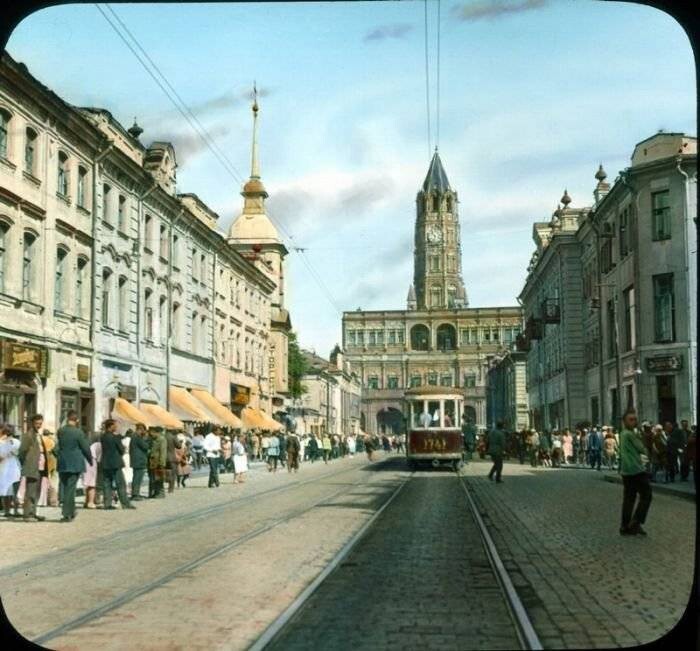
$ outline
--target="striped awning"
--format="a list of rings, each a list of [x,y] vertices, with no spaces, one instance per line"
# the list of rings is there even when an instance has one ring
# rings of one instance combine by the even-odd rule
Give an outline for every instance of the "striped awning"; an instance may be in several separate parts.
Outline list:
[[[130,425],[142,424],[148,427],[157,426],[155,418],[145,413],[123,398],[117,397],[115,401],[111,416],[114,419]]]
[[[184,423],[172,414],[159,405],[148,403],[141,403],[140,408],[141,411],[158,421],[158,426],[168,429],[184,429]]]
[[[223,424],[229,427],[238,429],[243,427],[243,423],[236,415],[223,405],[212,395],[208,392],[202,389],[192,389],[191,394],[210,412],[223,421]]]
[[[198,400],[189,392],[185,388],[171,386],[169,390],[170,406],[170,411],[180,419],[184,421],[192,422],[209,423],[219,425],[223,425],[222,420],[213,414]]]

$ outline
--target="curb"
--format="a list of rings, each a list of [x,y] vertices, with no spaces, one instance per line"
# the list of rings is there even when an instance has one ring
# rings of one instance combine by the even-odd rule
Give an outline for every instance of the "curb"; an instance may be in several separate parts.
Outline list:
[[[663,484],[654,483],[652,484],[652,493],[664,493],[668,495],[671,495],[695,502],[696,500],[696,494],[693,492],[682,492],[669,487]],[[605,475],[601,478],[610,483],[622,484],[622,480],[620,476],[614,475]]]

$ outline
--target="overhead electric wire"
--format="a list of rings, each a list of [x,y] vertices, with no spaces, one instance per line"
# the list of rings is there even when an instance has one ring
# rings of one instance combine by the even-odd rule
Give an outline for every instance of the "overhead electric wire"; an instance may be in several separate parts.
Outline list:
[[[111,14],[142,54],[144,58],[140,55],[116,25],[105,12],[99,4],[94,5],[136,58],[144,69],[162,90],[166,96],[219,162],[234,180],[239,184],[243,184],[243,178],[225,153],[218,146],[208,132],[167,79],[163,73],[126,25],[109,5],[105,5]],[[299,247],[291,247],[293,251],[297,252],[313,279],[318,285],[334,309],[342,315],[343,311],[338,305],[329,289],[308,258]],[[290,242],[294,241],[293,237],[287,230],[270,212],[269,207],[267,212],[270,219]],[[154,69],[162,79],[158,78],[145,62],[144,57]]]
[[[424,0],[424,40],[425,62],[426,104],[427,129],[428,151],[428,155],[430,156],[432,152],[431,141],[431,127],[430,104],[430,92],[429,69],[428,44],[428,0]]]
[[[441,0],[437,0],[437,52],[436,75],[436,115],[435,119],[436,123],[436,149],[439,148],[440,132],[440,54],[441,48],[440,39],[441,17]]]

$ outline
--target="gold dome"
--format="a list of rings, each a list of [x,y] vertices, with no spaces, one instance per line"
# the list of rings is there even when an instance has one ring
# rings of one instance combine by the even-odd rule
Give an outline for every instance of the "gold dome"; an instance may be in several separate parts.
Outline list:
[[[267,194],[265,188],[263,184],[259,179],[252,178],[247,181],[243,187],[243,192],[253,194]]]

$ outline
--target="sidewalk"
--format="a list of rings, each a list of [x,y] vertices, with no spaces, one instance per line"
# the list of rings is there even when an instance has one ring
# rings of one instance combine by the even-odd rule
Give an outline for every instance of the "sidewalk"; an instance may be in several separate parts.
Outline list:
[[[656,493],[663,493],[680,497],[692,501],[696,501],[696,495],[694,482],[690,480],[683,482],[678,480],[674,482],[666,484],[662,481],[652,482],[652,491]],[[602,478],[608,482],[622,484],[622,477],[616,473],[606,472]]]

